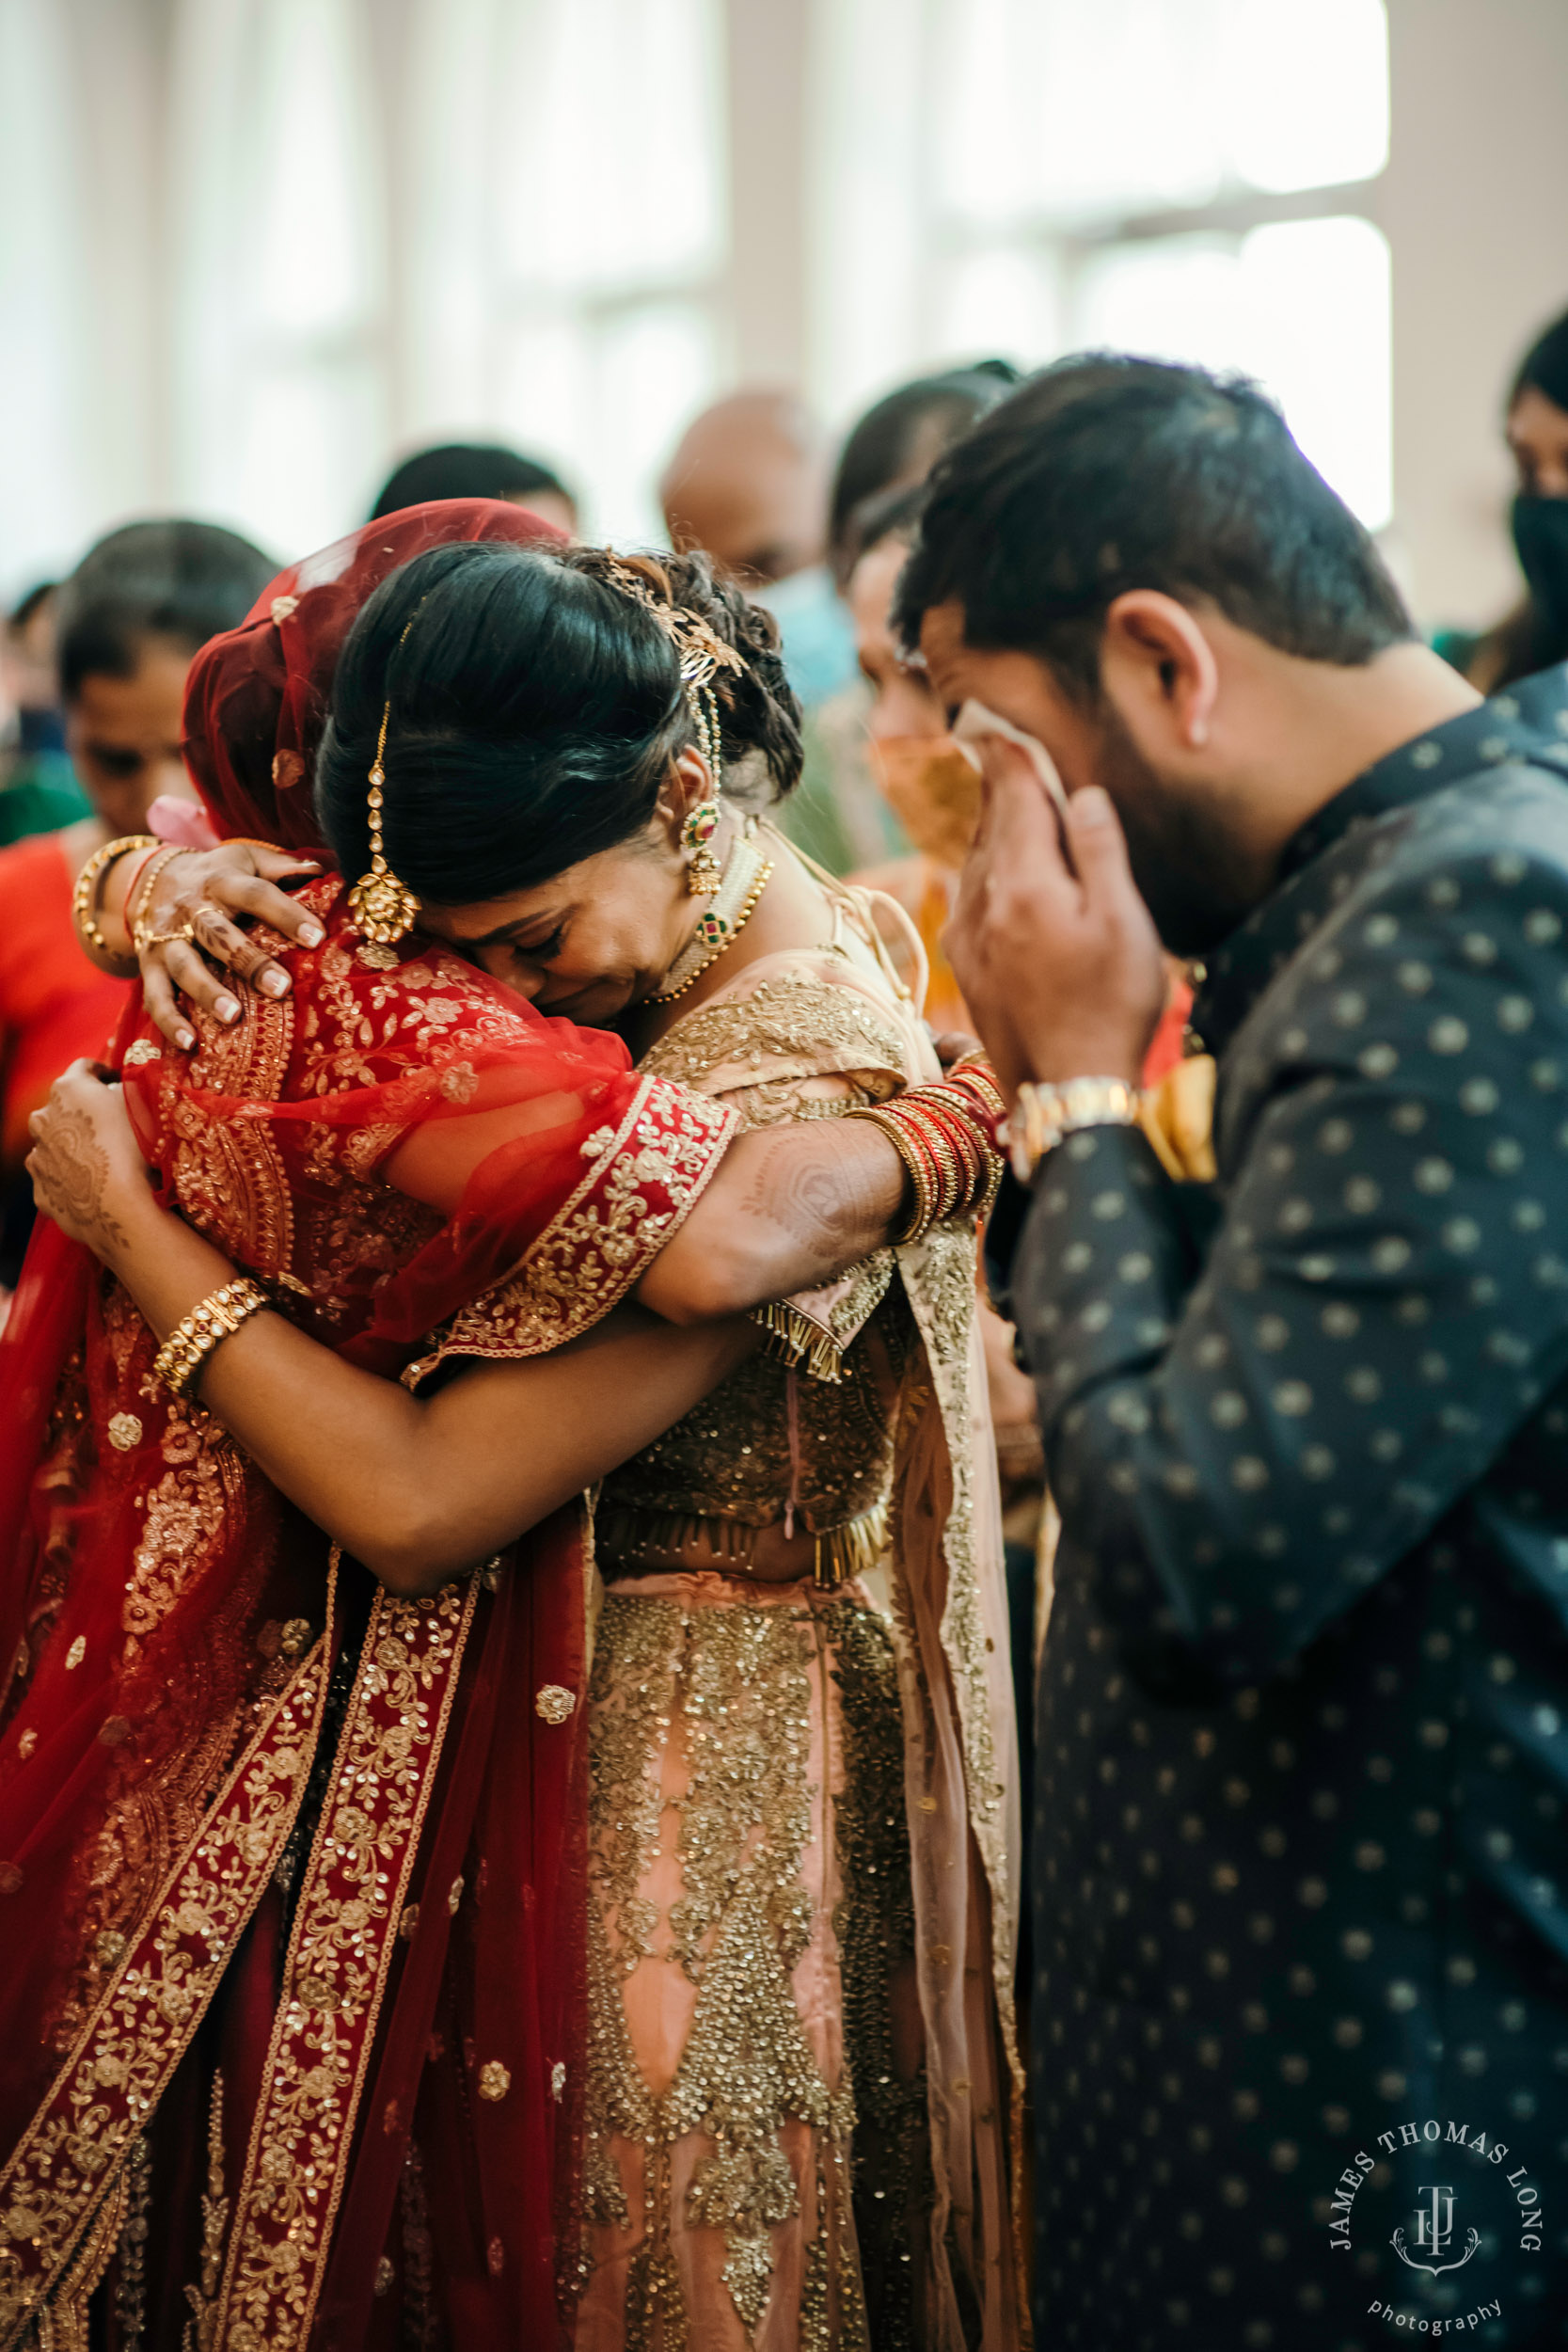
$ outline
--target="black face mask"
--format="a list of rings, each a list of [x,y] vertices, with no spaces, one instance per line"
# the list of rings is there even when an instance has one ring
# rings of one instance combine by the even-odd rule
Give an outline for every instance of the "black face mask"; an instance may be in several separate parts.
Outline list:
[[[1542,665],[1568,655],[1568,499],[1521,493],[1514,499],[1512,515],[1513,532],[1517,554],[1528,586],[1537,620]]]

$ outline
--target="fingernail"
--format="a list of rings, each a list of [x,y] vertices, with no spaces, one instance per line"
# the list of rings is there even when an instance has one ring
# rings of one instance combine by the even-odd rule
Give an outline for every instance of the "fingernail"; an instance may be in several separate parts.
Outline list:
[[[189,1028],[180,1028],[176,1034],[176,1041],[181,1050],[191,1051],[197,1042],[194,1034]]]
[[[301,926],[297,933],[298,940],[303,946],[312,947],[322,943],[325,933],[322,928],[311,921]]]
[[[241,1009],[238,1001],[227,994],[222,994],[215,1000],[214,1009],[216,1017],[225,1023],[230,1023],[237,1019]]]
[[[1071,805],[1080,821],[1095,824],[1106,822],[1112,814],[1112,805],[1109,796],[1102,787],[1090,785],[1083,787],[1072,796]]]
[[[260,976],[257,985],[269,997],[279,997],[288,991],[289,983],[287,976],[279,970],[270,970]]]

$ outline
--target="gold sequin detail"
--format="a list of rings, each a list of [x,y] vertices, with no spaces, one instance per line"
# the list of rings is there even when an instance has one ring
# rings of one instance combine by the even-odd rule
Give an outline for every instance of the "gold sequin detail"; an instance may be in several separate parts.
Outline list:
[[[807,2208],[800,2343],[806,2352],[867,2344],[850,2207],[856,2099],[851,2084],[864,2080],[871,2094],[865,2195],[886,2238],[908,2236],[924,2118],[924,2085],[900,2083],[891,2061],[890,1954],[907,1959],[912,1942],[907,1839],[901,1815],[902,1733],[890,1636],[873,1612],[851,1600],[820,1610],[745,1603],[686,1612],[674,1601],[611,1593],[600,1619],[594,1677],[590,1819],[594,1879],[585,2189],[589,2223],[629,2230],[634,2224],[613,2142],[642,2149],[641,2237],[628,2267],[626,2344],[680,2344],[689,2322],[671,2241],[673,2156],[681,2139],[698,2133],[705,2147],[686,2198],[688,2224],[722,2233],[724,2283],[748,2334],[760,2326],[773,2287],[773,2229]],[[801,1865],[822,1792],[810,1782],[813,1678],[831,1672],[841,1684],[847,1787],[835,1815],[847,1845],[844,1898],[832,1924],[845,1947],[847,2026],[861,2042],[836,2091],[824,2079],[797,2011],[793,1977],[813,1928]],[[696,2009],[673,2081],[661,2098],[641,2078],[626,2026],[620,1985],[645,1954],[657,1952],[697,1986]],[[682,1888],[664,1917],[637,1889],[660,1849],[662,1752],[678,1721],[689,1773],[676,1810]],[[779,2134],[803,2122],[816,2149],[800,2185]],[[878,2266],[906,2309],[909,2269],[892,2255]]]
[[[546,1723],[554,1726],[565,1723],[575,1711],[577,1702],[575,1694],[566,1687],[546,1683],[538,1690],[535,1700],[535,1711]]]
[[[500,2060],[489,2060],[481,2068],[479,2075],[479,2091],[481,2098],[490,2102],[498,2102],[505,2098],[511,2087],[511,2072]]]
[[[140,1442],[144,1428],[139,1418],[129,1412],[118,1412],[111,1417],[107,1425],[107,1433],[111,1445],[118,1451],[129,1451]]]

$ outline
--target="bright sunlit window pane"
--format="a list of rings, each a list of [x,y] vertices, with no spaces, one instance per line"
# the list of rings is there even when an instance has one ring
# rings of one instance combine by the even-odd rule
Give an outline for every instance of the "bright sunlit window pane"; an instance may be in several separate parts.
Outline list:
[[[7,597],[74,553],[90,522],[77,437],[86,354],[78,258],[82,240],[74,204],[81,173],[71,106],[65,24],[53,0],[19,0],[0,8],[0,213],[11,232],[0,240],[0,343],[8,354],[5,388],[6,432],[0,437],[0,588]]]
[[[666,535],[654,490],[657,474],[686,421],[711,396],[714,381],[712,329],[706,313],[693,305],[670,304],[629,312],[605,331],[598,355],[596,395],[598,501],[595,527],[604,537],[622,545],[664,543]]]
[[[1164,204],[1199,202],[1213,194],[1222,174],[1223,153],[1212,68],[1217,20],[1228,12],[1226,0],[946,0],[936,85],[943,91],[938,188],[955,214],[977,223],[1035,218],[1064,222]]]
[[[1163,239],[1111,249],[1081,280],[1074,341],[1086,347],[1104,346],[1249,373],[1277,399],[1302,449],[1370,528],[1386,522],[1391,507],[1388,247],[1380,231],[1365,219],[1339,217],[1262,227],[1238,242],[1210,236]]]
[[[1383,0],[1237,0],[1231,35],[1216,58],[1235,176],[1259,189],[1284,192],[1372,178],[1386,167],[1388,145],[1387,34]]]
[[[1064,340],[1058,270],[1052,253],[1004,246],[961,256],[946,273],[940,298],[941,347],[955,358],[1001,356],[1025,364],[1043,359],[1061,349]]]
[[[1074,222],[1205,202],[1237,183],[1277,192],[1372,177],[1386,162],[1388,103],[1385,0],[946,0],[937,38],[940,118],[937,183],[942,206],[970,223]]]
[[[665,283],[713,268],[721,257],[725,232],[722,165],[720,11],[717,0],[560,0],[518,11],[506,80],[517,99],[515,130],[504,141],[501,234],[506,267],[519,283],[571,291]]]
[[[261,242],[256,296],[257,325],[294,334],[322,333],[355,324],[374,307],[376,269],[368,219],[369,137],[362,106],[370,61],[356,40],[356,16],[344,0],[271,0],[256,23],[262,39],[260,119],[264,127],[253,216]]]
[[[1392,510],[1390,257],[1387,241],[1375,226],[1362,218],[1347,216],[1267,226],[1252,231],[1241,246],[1240,273],[1268,356],[1259,373],[1279,399],[1301,448],[1369,528],[1381,528]]]

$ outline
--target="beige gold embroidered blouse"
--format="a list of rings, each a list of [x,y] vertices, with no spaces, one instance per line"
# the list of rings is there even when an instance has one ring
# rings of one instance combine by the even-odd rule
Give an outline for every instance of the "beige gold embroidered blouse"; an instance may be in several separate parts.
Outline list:
[[[605,1481],[596,1526],[599,1555],[607,1575],[696,1546],[744,1564],[758,1530],[777,1522],[816,1537],[818,1581],[834,1583],[871,1565],[882,1549],[894,1463],[894,1408],[915,1330],[889,1250],[882,1250],[828,1291],[798,1303],[811,1317],[800,1327],[832,1332],[834,1343],[817,1351],[818,1378],[774,1355],[753,1357],[695,1410]],[[832,936],[817,949],[785,951],[758,961],[668,1030],[642,1059],[643,1073],[680,1082],[734,1106],[746,1128],[841,1114],[858,1103],[882,1101],[933,1066],[925,1032],[885,958],[863,898],[837,890]]]

